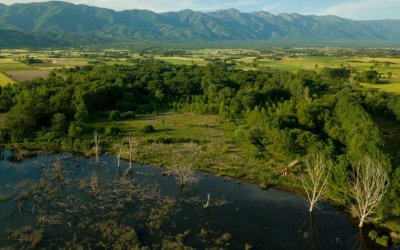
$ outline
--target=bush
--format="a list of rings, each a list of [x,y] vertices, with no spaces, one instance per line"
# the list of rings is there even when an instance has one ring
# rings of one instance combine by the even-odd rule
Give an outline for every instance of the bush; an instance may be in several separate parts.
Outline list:
[[[368,235],[370,238],[370,239],[374,241],[375,240],[378,238],[378,234],[375,230],[371,230]]]
[[[136,117],[135,112],[131,111],[126,111],[128,112],[124,112],[121,116],[121,117],[123,120],[128,119],[134,119]]]
[[[145,125],[143,129],[141,130],[145,133],[151,133],[155,131],[154,127],[151,125]]]
[[[114,121],[122,120],[121,119],[121,115],[119,111],[115,110],[114,110],[110,112],[109,115],[109,120]]]
[[[68,133],[69,137],[78,137],[80,134],[82,130],[82,129],[77,123],[73,122],[71,122],[69,126]]]
[[[375,242],[380,245],[386,247],[388,246],[389,237],[387,236],[381,236],[383,237],[378,237]]]
[[[63,132],[67,131],[68,127],[68,122],[66,116],[62,113],[56,113],[53,117],[51,121],[52,121],[52,130],[56,132]]]
[[[0,143],[2,143],[10,141],[11,139],[10,131],[9,130],[0,128]]]
[[[81,134],[89,135],[93,135],[93,134],[95,131],[99,133],[100,134],[106,133],[105,132],[105,128],[103,127],[83,127],[81,131]]]
[[[109,126],[105,128],[105,134],[108,135],[119,135],[117,134],[121,133],[121,129],[117,127],[111,126]]]

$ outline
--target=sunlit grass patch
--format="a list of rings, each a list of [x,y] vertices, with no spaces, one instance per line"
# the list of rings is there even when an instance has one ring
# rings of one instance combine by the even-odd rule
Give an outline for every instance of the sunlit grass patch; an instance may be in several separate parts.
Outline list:
[[[236,138],[235,133],[237,126],[232,122],[228,122],[222,119],[217,115],[202,115],[191,113],[183,113],[169,112],[164,114],[154,115],[140,115],[132,120],[114,122],[105,120],[89,123],[88,126],[95,127],[99,129],[111,126],[122,130],[120,137],[108,137],[104,139],[107,143],[107,148],[103,148],[108,151],[115,148],[115,144],[123,142],[125,134],[130,131],[139,142],[135,159],[139,162],[161,166],[169,166],[173,165],[175,160],[183,155],[189,156],[196,168],[222,175],[226,175],[238,177],[245,177],[249,180],[262,182],[266,180],[278,182],[283,180],[275,179],[275,176],[279,176],[280,163],[275,159],[270,158],[266,159],[255,159],[254,156],[257,152],[257,148],[243,138]],[[152,125],[156,131],[149,133],[144,133],[143,128],[147,125]]]
[[[8,84],[9,83],[14,83],[15,81],[10,78],[3,73],[0,72],[0,86],[3,86]]]
[[[191,64],[205,65],[208,63],[204,60],[199,58],[179,57],[178,56],[172,57],[163,57],[159,56],[155,58],[157,59],[166,62],[174,64],[193,65]]]
[[[380,84],[372,84],[362,83],[361,85],[368,88],[375,88],[380,90],[383,91],[394,93],[400,93],[400,82],[398,83]]]

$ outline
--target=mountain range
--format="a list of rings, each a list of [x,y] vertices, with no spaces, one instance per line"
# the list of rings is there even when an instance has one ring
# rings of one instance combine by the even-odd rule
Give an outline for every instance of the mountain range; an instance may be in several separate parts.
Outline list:
[[[5,5],[0,3],[0,47],[43,46],[62,46],[82,44],[98,44],[133,41],[195,42],[200,41],[258,41],[262,40],[273,41],[334,42],[338,41],[362,43],[363,42],[392,43],[400,43],[400,20],[388,20],[358,21],[332,16],[325,16],[290,14],[284,14],[274,15],[264,11],[244,13],[234,9],[230,9],[204,13],[190,10],[185,10],[174,12],[157,13],[146,10],[130,10],[120,11],[83,5],[77,5],[60,1],[49,1],[51,2]]]

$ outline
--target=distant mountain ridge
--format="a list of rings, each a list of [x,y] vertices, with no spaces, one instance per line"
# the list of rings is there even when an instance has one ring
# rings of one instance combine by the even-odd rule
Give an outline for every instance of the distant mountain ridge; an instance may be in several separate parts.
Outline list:
[[[148,40],[176,42],[238,40],[267,40],[325,42],[330,41],[369,42],[400,42],[400,20],[358,21],[332,16],[323,16],[291,14],[285,14],[273,15],[264,11],[244,13],[234,9],[229,9],[206,13],[189,10],[185,10],[174,12],[157,13],[146,10],[133,10],[117,11],[84,5],[77,5],[60,1],[51,1],[51,2],[5,5],[0,3],[0,30],[7,30],[10,34],[9,40],[18,35],[21,40],[23,35],[30,36],[41,37],[41,39],[52,41],[57,40],[59,44],[96,43],[108,43],[122,41],[144,41]],[[0,38],[0,47],[9,45],[4,40]],[[19,33],[10,33],[11,29]]]

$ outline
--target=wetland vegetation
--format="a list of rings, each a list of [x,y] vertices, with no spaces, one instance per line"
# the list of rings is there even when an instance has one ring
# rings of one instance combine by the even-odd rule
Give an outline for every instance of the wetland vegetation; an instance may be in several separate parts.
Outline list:
[[[372,231],[373,240],[365,234],[359,234],[345,213],[325,203],[320,203],[318,211],[310,216],[303,197],[274,189],[263,190],[255,185],[242,183],[239,179],[217,177],[201,172],[190,170],[193,182],[183,188],[180,179],[176,180],[176,175],[166,169],[134,164],[131,167],[128,161],[121,161],[118,169],[116,157],[107,156],[99,157],[99,166],[95,156],[87,158],[78,155],[45,153],[17,162],[13,153],[6,150],[1,152],[0,173],[2,177],[0,194],[3,198],[0,207],[0,246],[10,249],[60,248],[65,249],[252,249],[276,248],[296,249],[300,246],[305,249],[348,249],[360,246],[367,248],[379,248],[372,242],[383,237],[380,233]],[[120,173],[132,168],[133,176],[128,178]]]
[[[304,176],[310,173],[306,160],[318,154],[326,156],[326,174],[322,180],[324,193],[312,204],[319,207],[323,200],[349,210],[351,216],[360,217],[355,208],[358,196],[350,192],[359,163],[368,156],[380,164],[388,177],[386,193],[373,210],[374,216],[368,216],[366,234],[370,233],[369,238],[381,245],[392,245],[398,243],[400,230],[400,192],[399,143],[400,97],[396,94],[400,77],[397,50],[304,49],[248,50],[215,49],[211,50],[118,51],[44,51],[2,50],[0,69],[4,76],[13,77],[9,72],[48,71],[47,77],[19,81],[15,76],[11,84],[3,83],[0,89],[0,144],[14,150],[14,156],[22,158],[32,150],[46,151],[54,150],[96,155],[105,154],[120,159],[169,168],[164,174],[178,182],[180,187],[197,186],[193,168],[258,184],[263,188],[275,187],[306,195]],[[100,221],[93,220],[85,228],[89,234],[102,235],[101,247],[110,248],[107,242],[114,242],[117,248],[124,248],[125,244],[152,247],[149,239],[137,232],[136,226],[117,223],[106,208],[112,203],[139,200],[137,211],[150,209],[156,196],[148,197],[135,187],[135,183],[123,178],[104,183],[93,175],[84,182],[85,202],[111,202],[88,206],[103,207],[108,211]],[[35,245],[42,243],[43,228],[24,224],[9,238]],[[46,165],[46,171],[60,171],[58,175],[35,189],[51,193],[62,187],[46,187],[55,181],[60,186],[63,182],[80,181],[66,178],[58,165]],[[152,217],[154,221],[140,222],[146,235],[159,230],[163,217],[174,216],[172,211],[157,211]],[[185,238],[194,237],[190,227],[155,240],[167,244],[185,244]],[[219,232],[207,238],[208,246],[224,247],[233,238],[230,232]],[[166,197],[159,200],[162,207],[174,209],[178,207],[176,198]],[[83,246],[95,246],[91,238],[77,240],[72,233],[68,244],[88,244]],[[206,206],[208,193],[213,200],[213,191],[203,192],[199,208]],[[106,239],[110,228],[122,234],[112,239]],[[13,214],[23,214],[17,197],[13,197],[17,208]],[[32,197],[25,197],[20,204],[30,201],[29,207],[36,207]],[[375,90],[382,86],[394,86],[390,92]],[[137,170],[128,166],[129,176],[134,177]],[[26,62],[20,58],[38,58],[33,62]],[[254,244],[243,240],[241,247]],[[103,214],[86,208],[88,213]],[[9,201],[9,193],[2,200]],[[101,161],[97,161],[101,173]],[[305,211],[308,206],[302,201]],[[84,201],[70,201],[77,204]]]

